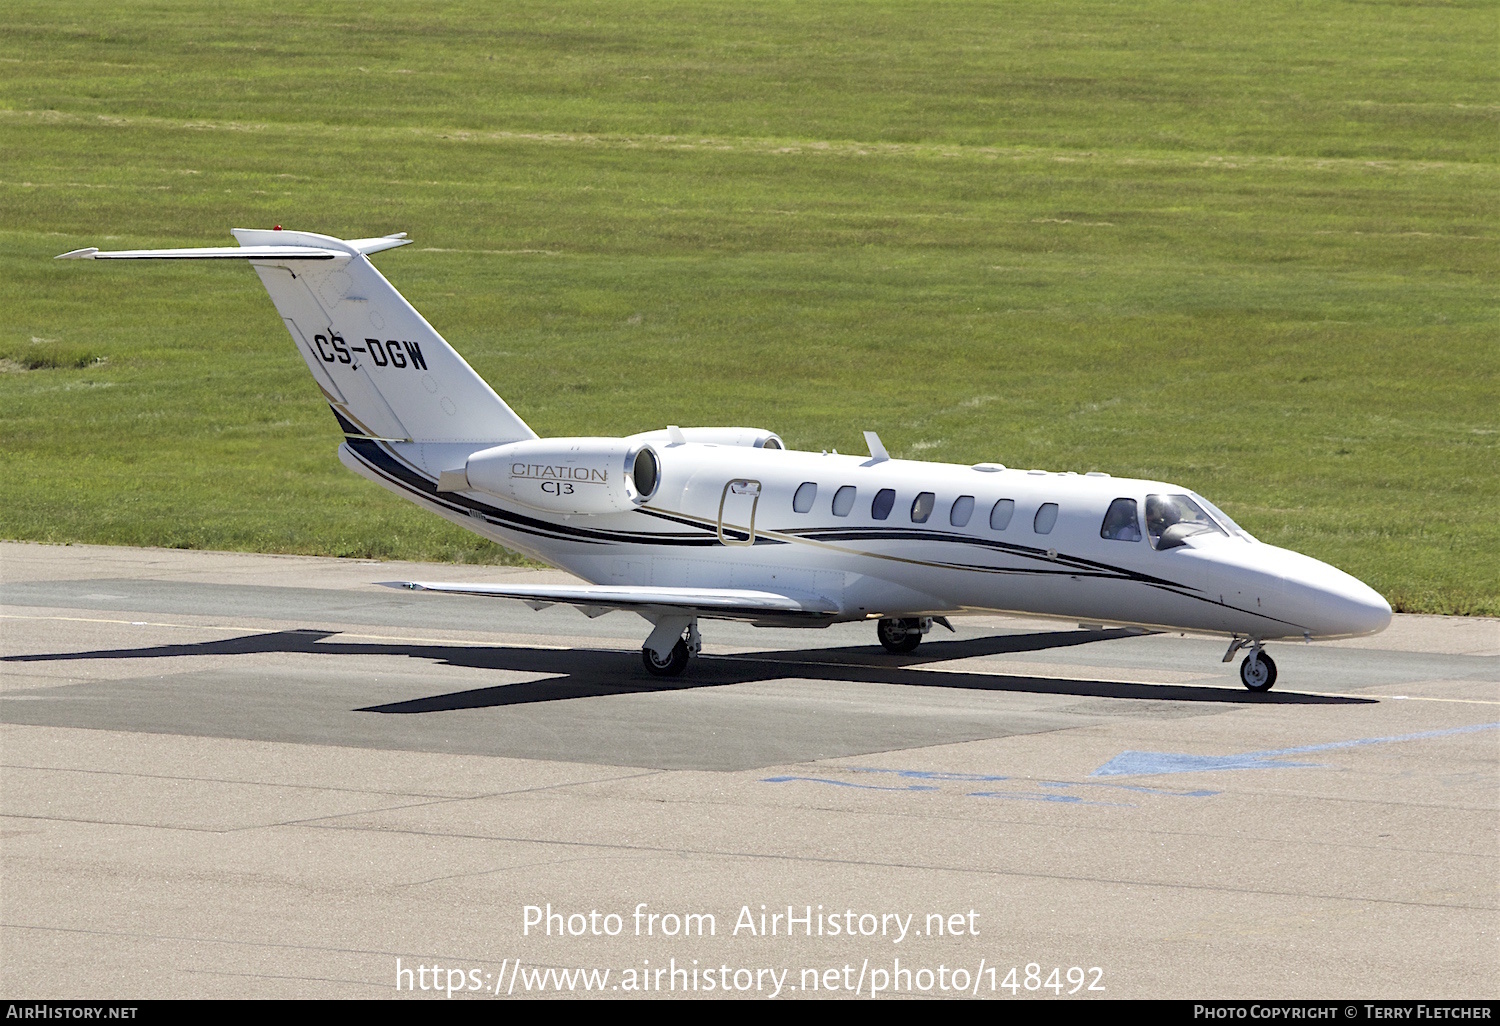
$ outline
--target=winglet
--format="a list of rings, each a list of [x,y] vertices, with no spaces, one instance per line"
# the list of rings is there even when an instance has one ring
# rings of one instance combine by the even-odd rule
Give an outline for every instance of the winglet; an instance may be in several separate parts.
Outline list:
[[[887,461],[891,458],[876,432],[866,430],[863,434],[869,448],[870,454],[873,462]]]

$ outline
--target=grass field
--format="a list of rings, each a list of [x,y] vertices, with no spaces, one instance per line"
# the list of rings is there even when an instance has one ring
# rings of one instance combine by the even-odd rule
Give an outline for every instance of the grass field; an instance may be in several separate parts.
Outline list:
[[[860,430],[876,429],[896,455],[1168,478],[1208,495],[1259,536],[1330,561],[1378,587],[1402,610],[1500,615],[1500,322],[1497,316],[1497,7],[1494,3],[1212,2],[765,3],[271,4],[259,3],[9,3],[0,26],[0,444],[6,463],[0,537],[474,561],[513,558],[348,474],[335,460],[338,432],[254,274],[233,266],[53,263],[53,254],[81,246],[229,245],[228,228],[277,224],[350,237],[409,231],[417,244],[375,259],[384,272],[541,434],[625,433],[675,423],[769,426],[795,446],[860,451]]]

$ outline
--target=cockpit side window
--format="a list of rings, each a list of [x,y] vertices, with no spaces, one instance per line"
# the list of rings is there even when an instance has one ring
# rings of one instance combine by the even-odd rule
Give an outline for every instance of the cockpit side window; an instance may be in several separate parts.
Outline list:
[[[806,513],[810,511],[815,501],[817,492],[817,484],[813,482],[804,482],[799,486],[794,495],[793,502],[793,510],[797,513]]]
[[[1227,534],[1201,507],[1186,494],[1150,494],[1146,500],[1147,531],[1153,549],[1164,550],[1183,545],[1187,538],[1197,534],[1214,533]]]
[[[1132,498],[1117,498],[1110,505],[1104,517],[1100,532],[1101,538],[1137,542],[1142,538],[1138,518],[1138,508],[1136,500]]]
[[[845,517],[849,515],[855,502],[857,490],[855,486],[842,486],[836,492],[832,502],[832,512],[834,516]]]
[[[1246,540],[1255,541],[1255,537],[1245,530],[1217,506],[1197,493],[1189,493],[1192,499],[1218,521],[1219,525],[1227,529],[1231,535],[1237,535]]]

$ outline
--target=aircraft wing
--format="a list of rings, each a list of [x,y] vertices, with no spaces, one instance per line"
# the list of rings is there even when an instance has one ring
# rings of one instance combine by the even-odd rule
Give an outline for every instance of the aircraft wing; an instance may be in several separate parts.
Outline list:
[[[829,621],[840,610],[834,602],[818,596],[787,594],[758,590],[633,586],[563,585],[524,586],[403,581],[399,582],[378,582],[383,586],[408,590],[452,593],[518,600],[537,610],[556,604],[573,605],[592,618],[617,609],[646,613],[687,612],[707,618],[755,621],[792,619]]]

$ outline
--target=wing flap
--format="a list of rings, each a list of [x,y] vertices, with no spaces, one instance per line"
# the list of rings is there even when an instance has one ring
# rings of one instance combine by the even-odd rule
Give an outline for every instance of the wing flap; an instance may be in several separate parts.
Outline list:
[[[518,600],[537,610],[553,604],[573,605],[592,617],[614,609],[638,611],[665,610],[690,611],[709,618],[750,619],[787,616],[825,619],[840,611],[836,604],[824,597],[742,589],[714,589],[675,587],[573,585],[546,585],[528,586],[404,581],[400,582],[379,582],[382,586],[408,590],[441,592]]]

